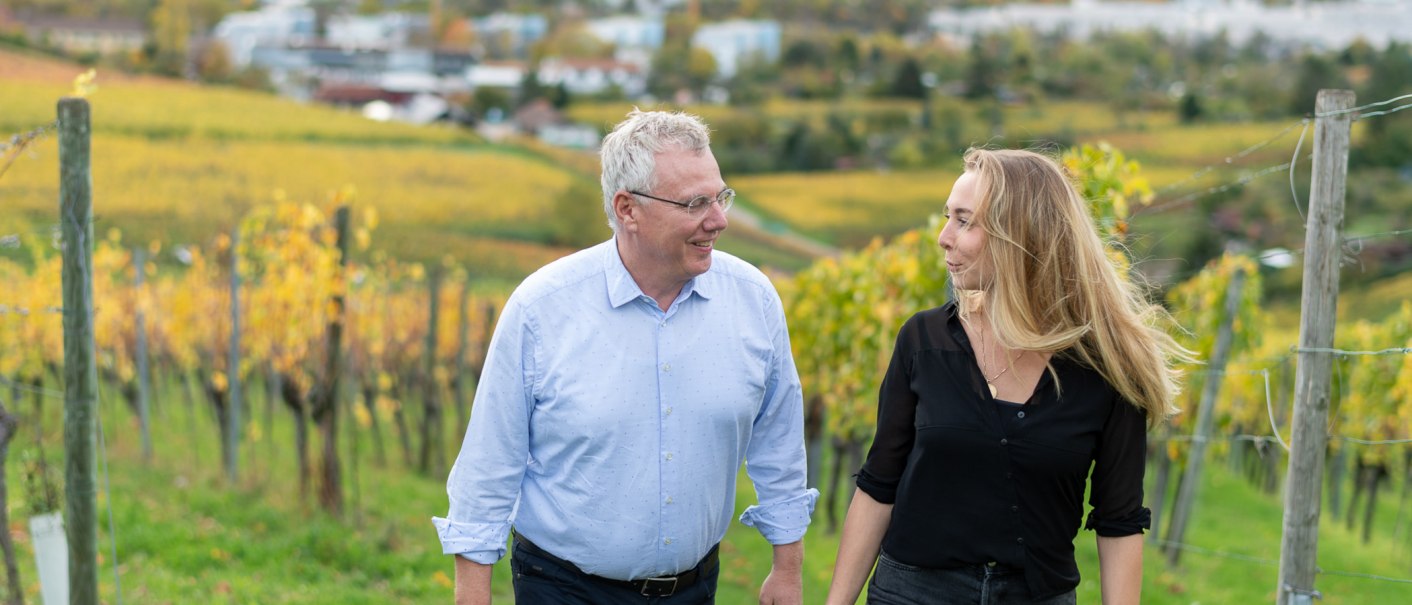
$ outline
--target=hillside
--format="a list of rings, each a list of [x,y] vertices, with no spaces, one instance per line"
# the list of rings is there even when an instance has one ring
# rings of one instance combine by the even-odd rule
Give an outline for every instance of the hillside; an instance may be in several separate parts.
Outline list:
[[[420,127],[373,122],[346,111],[300,104],[268,95],[161,79],[99,73],[97,92],[92,96],[95,211],[99,231],[120,230],[128,241],[203,244],[231,228],[251,207],[284,199],[323,205],[336,194],[377,212],[382,221],[374,234],[375,249],[405,260],[431,261],[449,257],[477,275],[511,282],[572,249],[608,237],[608,229],[599,218],[597,178],[579,162],[566,162],[540,147],[488,144],[467,131],[447,126]],[[69,92],[79,66],[0,49],[0,133],[23,134],[52,123],[56,100]],[[0,219],[0,232],[35,235],[53,221],[57,191],[57,143],[48,131],[19,156],[0,182],[6,204]],[[722,248],[759,263],[790,269],[804,265],[807,252],[747,224],[738,224]]]

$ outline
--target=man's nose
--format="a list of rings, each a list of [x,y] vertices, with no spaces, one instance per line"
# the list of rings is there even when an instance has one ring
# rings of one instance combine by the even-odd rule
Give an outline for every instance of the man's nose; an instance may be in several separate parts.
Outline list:
[[[729,222],[725,211],[719,203],[714,202],[709,204],[703,222],[703,228],[708,231],[718,231],[723,230],[727,227]]]

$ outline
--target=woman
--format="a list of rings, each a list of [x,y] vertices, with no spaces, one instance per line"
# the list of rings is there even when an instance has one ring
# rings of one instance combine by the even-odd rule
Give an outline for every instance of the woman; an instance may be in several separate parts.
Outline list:
[[[1178,376],[1170,364],[1190,355],[1154,324],[1167,318],[1120,275],[1092,223],[1086,204],[1053,159],[1029,151],[972,150],[946,204],[946,223],[938,238],[958,301],[914,315],[901,329],[880,393],[877,432],[848,511],[828,603],[853,604],[877,561],[867,598],[869,604],[998,603],[1074,603],[1079,576],[1073,552],[1090,468],[1092,511],[1085,525],[1097,533],[1104,604],[1138,603],[1141,588],[1142,530],[1150,526],[1150,511],[1141,505],[1146,428],[1172,414]]]

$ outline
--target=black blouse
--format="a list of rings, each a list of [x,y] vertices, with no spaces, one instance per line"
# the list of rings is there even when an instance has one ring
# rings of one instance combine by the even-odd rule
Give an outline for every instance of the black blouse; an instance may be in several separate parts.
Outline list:
[[[882,504],[895,504],[882,549],[899,562],[927,568],[948,568],[992,562],[1023,568],[1032,598],[1041,599],[1071,591],[1080,583],[1073,545],[1082,518],[1085,481],[1092,467],[1091,506],[1086,527],[1107,538],[1139,534],[1150,525],[1150,510],[1142,506],[1146,439],[1145,412],[1125,400],[1095,371],[1057,353],[1051,358],[1061,389],[1046,370],[1024,406],[999,406],[988,390],[954,303],[913,315],[901,329],[880,393],[876,437],[857,479],[858,487]]]

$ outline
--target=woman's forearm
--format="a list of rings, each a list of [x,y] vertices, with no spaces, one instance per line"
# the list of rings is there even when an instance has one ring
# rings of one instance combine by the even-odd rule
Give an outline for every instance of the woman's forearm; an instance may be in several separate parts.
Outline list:
[[[879,503],[862,490],[855,490],[845,520],[832,580],[826,602],[830,605],[854,605],[876,562],[883,537],[890,523],[892,505]]]
[[[1137,605],[1140,601],[1142,581],[1143,537],[1140,533],[1127,536],[1114,538],[1101,536],[1096,539],[1099,558],[1102,599],[1103,605]]]

